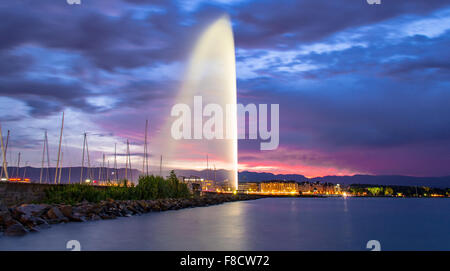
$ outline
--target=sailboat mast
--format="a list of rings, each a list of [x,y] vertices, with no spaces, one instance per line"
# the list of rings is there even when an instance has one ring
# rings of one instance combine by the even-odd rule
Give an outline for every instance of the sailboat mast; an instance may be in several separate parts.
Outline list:
[[[7,166],[6,156],[9,139],[10,134],[10,130],[8,130],[7,135],[6,141],[6,145],[4,148],[3,143],[3,136],[1,130],[1,124],[0,127],[0,133],[1,141],[2,153],[3,165],[1,169],[0,178],[4,177],[3,176],[3,172],[5,171],[6,180],[7,179],[9,179],[8,175]]]
[[[114,173],[116,181],[118,181],[117,163],[117,153],[116,148],[116,144],[115,142],[114,161]]]
[[[69,172],[68,183],[71,184],[71,167],[72,167],[70,164],[69,168]]]
[[[5,152],[5,157],[7,156],[7,152],[9,144],[10,134],[10,130],[8,130],[7,135],[6,141]],[[8,171],[7,166],[8,163],[6,159],[6,171]],[[11,155],[11,150],[10,153]],[[11,159],[11,156],[10,157]],[[12,159],[11,160],[12,162]]]
[[[0,136],[1,146],[3,163],[2,168],[2,173],[0,177],[3,177],[3,171],[5,172],[5,176],[8,181],[9,178],[7,169],[6,158],[6,150],[4,146],[3,137],[1,128],[1,124],[0,126]],[[8,132],[8,138],[9,136],[9,130]]]
[[[129,150],[128,145],[129,147],[129,142],[127,138],[127,143],[126,158],[126,163],[125,176],[125,180],[128,180],[128,154]]]
[[[44,167],[45,153],[46,142],[45,139],[45,134],[44,136],[44,142],[43,147],[42,158],[41,169],[40,174],[40,178],[39,182],[40,184],[42,183],[42,179]]]
[[[58,173],[60,159],[61,147],[62,137],[63,133],[64,121],[64,113],[63,111],[62,118],[62,122],[60,134],[60,137],[58,151],[57,161],[55,177],[54,181],[55,185],[57,183]]]
[[[18,156],[18,160],[16,174],[16,178],[19,178],[20,168],[20,160],[21,154],[19,151]]]
[[[129,142],[128,145],[128,157],[129,161],[130,173],[130,179],[133,180],[132,170],[131,159],[131,154],[129,146]]]
[[[101,177],[101,172],[102,168],[101,164],[99,164],[98,171],[98,181],[100,181]]]
[[[162,178],[162,154],[160,157],[160,175]]]
[[[46,183],[50,183],[51,178],[50,175],[50,160],[49,149],[48,138],[47,131],[45,131],[45,142],[47,157],[47,161],[46,178]]]
[[[82,184],[83,175],[84,163],[85,152],[86,138],[86,133],[84,133],[83,140],[82,158],[81,170],[80,177],[80,184]]]
[[[86,149],[88,164],[88,175],[90,180],[92,180],[93,179],[91,166],[90,159],[89,151],[88,146],[87,135],[86,137]]]
[[[110,166],[109,163],[109,158],[107,161],[106,179],[109,183],[110,179],[109,166]]]
[[[58,184],[62,183],[61,182],[62,169],[63,165],[63,156],[64,152],[61,152],[61,165],[59,169]]]
[[[146,142],[147,140],[146,145],[146,174],[148,177],[149,173],[149,165],[148,160],[149,156],[148,151],[148,141],[147,136],[148,138],[148,134],[147,132]],[[148,125],[147,124],[147,128],[146,130],[148,129]]]
[[[142,170],[143,174],[148,175],[148,170],[147,153],[147,138],[148,124],[148,120],[146,120],[145,129],[144,147],[143,162]],[[147,172],[146,169],[146,164],[147,166]]]
[[[28,161],[26,161],[24,169],[23,178],[24,181],[26,177],[26,173],[28,162]]]
[[[103,160],[102,169],[102,173],[101,180],[103,180],[103,177],[108,174],[105,174],[105,169],[106,171],[105,166],[105,155],[103,152]]]

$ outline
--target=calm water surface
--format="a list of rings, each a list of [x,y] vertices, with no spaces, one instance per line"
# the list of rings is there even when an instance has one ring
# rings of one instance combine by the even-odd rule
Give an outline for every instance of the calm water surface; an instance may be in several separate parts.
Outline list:
[[[113,220],[73,223],[53,226],[38,233],[32,233],[22,237],[0,237],[0,250],[66,250],[66,242],[70,240],[79,240],[83,250],[366,250],[366,243],[370,240],[380,240],[382,250],[450,250],[450,199],[444,199],[344,198],[267,198],[253,201],[236,202],[213,206],[155,213]]]

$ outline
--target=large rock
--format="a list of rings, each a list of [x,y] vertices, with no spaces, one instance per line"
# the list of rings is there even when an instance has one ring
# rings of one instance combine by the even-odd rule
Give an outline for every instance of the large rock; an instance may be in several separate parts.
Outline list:
[[[144,213],[145,211],[145,209],[140,205],[138,201],[131,201],[129,205],[134,209],[135,213],[140,214]]]
[[[18,219],[19,222],[24,225],[28,227],[29,228],[31,228],[37,225],[35,218],[35,217],[30,216],[23,214],[25,215],[21,215]]]
[[[134,206],[129,205],[125,207],[127,208],[127,209],[131,214],[135,214],[139,213],[137,209],[135,208],[134,207]]]
[[[23,225],[16,221],[14,221],[16,222],[8,226],[4,232],[4,235],[7,236],[22,236],[24,235],[28,232]]]
[[[72,206],[68,205],[63,205],[59,207],[59,209],[64,216],[70,218],[72,216],[72,212],[73,210]]]
[[[17,219],[22,225],[26,226],[30,230],[37,227],[41,228],[45,228],[49,227],[48,222],[42,218],[40,217],[29,216],[25,214],[23,214]]]
[[[89,213],[97,215],[101,213],[102,209],[102,208],[103,207],[98,204],[92,204],[89,209],[88,211]]]
[[[86,216],[87,214],[86,210],[84,210],[86,209],[82,207],[84,206],[76,206],[78,207],[73,207],[72,212],[73,214],[77,214],[81,216]]]
[[[86,220],[86,219],[82,214],[78,213],[73,213],[69,218],[70,221],[77,222],[85,222]]]
[[[7,224],[13,219],[9,210],[7,206],[3,204],[3,203],[0,199],[0,228],[6,228]]]
[[[102,218],[101,219],[107,220],[105,219],[114,219],[117,217],[113,214],[108,214],[104,213],[106,214],[102,214],[98,215]]]
[[[51,208],[51,206],[46,204],[23,204],[15,208],[15,212],[26,215],[27,216],[41,217],[43,215]]]
[[[120,215],[126,217],[132,216],[132,212],[130,211],[126,208],[125,208],[120,211]]]
[[[141,207],[144,212],[148,212],[150,208],[149,209],[149,205],[143,200],[141,200],[136,203]]]
[[[171,206],[170,202],[168,201],[163,200],[161,201],[160,202],[160,207],[162,211],[164,211],[169,210],[169,209]]]
[[[37,228],[42,229],[47,228],[51,227],[50,226],[47,221],[39,217],[35,218],[35,221],[34,221],[37,226]],[[35,226],[34,228],[36,228]]]
[[[55,207],[51,207],[46,214],[49,219],[51,224],[55,224],[61,222],[68,222],[69,220],[69,219],[65,217],[59,209],[60,208]]]
[[[92,220],[101,220],[101,217],[98,215],[93,213],[91,214],[87,217],[87,219]]]

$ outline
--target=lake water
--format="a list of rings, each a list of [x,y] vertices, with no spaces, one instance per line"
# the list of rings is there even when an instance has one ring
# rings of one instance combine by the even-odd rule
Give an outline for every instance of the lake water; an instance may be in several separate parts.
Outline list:
[[[213,206],[155,213],[119,219],[55,225],[38,233],[32,233],[22,237],[0,237],[0,250],[66,250],[66,242],[70,240],[79,240],[83,250],[367,250],[366,245],[369,240],[379,240],[382,250],[450,250],[450,199],[355,198],[266,198],[259,200],[229,203]]]

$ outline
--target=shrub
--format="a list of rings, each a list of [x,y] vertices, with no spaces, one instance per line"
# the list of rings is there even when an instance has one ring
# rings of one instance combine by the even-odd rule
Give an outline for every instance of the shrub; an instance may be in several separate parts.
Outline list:
[[[94,186],[86,184],[73,184],[53,186],[46,190],[46,196],[44,202],[49,203],[59,203],[74,204],[85,200],[91,202],[98,202],[102,200],[112,199],[115,200],[146,200],[166,198],[186,198],[191,196],[187,185],[179,182],[174,172],[172,171],[169,178],[165,179],[159,176],[142,176],[140,177],[137,185],[129,187],[125,185],[121,186]],[[127,184],[126,180],[124,180],[120,183]]]

